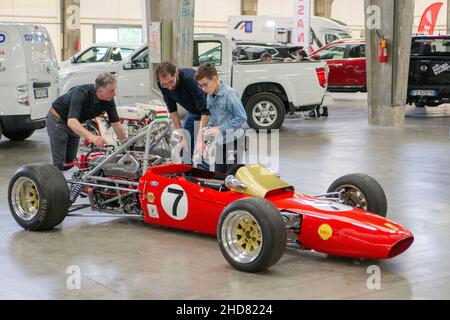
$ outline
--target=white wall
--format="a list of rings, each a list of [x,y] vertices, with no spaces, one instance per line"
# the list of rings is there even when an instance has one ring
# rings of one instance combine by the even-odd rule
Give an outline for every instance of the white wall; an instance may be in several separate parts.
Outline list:
[[[59,15],[59,0],[41,0],[37,1],[29,0],[1,0],[1,11],[0,16],[3,17],[5,16],[22,17],[26,16],[31,17],[48,17],[53,18]]]
[[[294,13],[294,0],[277,0],[279,1],[271,0],[258,0],[258,15],[284,16],[288,17],[292,17]]]
[[[364,0],[334,0],[332,6],[332,18],[336,19],[345,23],[351,27],[353,31],[353,37],[357,38],[364,37],[364,26],[365,22],[364,15]]]
[[[141,6],[141,0],[136,0],[80,0],[81,18],[87,20],[91,19],[102,20],[105,22],[112,20],[120,24],[130,23],[130,21],[135,22],[142,19]]]
[[[94,25],[117,25],[138,26],[142,26],[142,15],[141,0],[93,0],[81,0],[80,3],[81,29],[81,49],[83,49],[95,42],[94,33]]]
[[[228,25],[228,16],[233,15],[240,15],[240,0],[195,0],[195,12],[194,31],[195,33],[204,32],[210,32],[226,34]]]

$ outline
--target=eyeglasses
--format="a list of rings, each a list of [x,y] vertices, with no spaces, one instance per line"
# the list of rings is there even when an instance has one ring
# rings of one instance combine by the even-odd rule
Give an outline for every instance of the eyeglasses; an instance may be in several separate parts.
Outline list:
[[[207,80],[206,82],[202,84],[200,83],[198,83],[198,86],[203,89],[204,88],[205,88],[210,84],[212,80]]]

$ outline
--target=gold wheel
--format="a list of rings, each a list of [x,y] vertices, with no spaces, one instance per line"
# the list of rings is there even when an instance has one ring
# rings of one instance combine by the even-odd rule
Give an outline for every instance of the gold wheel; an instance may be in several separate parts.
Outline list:
[[[239,210],[230,213],[226,218],[222,230],[222,237],[225,249],[230,256],[235,260],[241,263],[249,263],[255,260],[260,253],[263,242],[261,227],[252,215],[246,211]]]
[[[26,177],[21,177],[16,180],[12,188],[11,198],[12,204],[16,214],[24,221],[29,221],[33,219],[38,212],[39,208],[39,200],[40,198],[38,190],[34,182],[30,179]]]
[[[262,241],[261,230],[259,226],[256,221],[251,218],[241,218],[237,227],[236,232],[236,237],[241,248],[246,251],[246,253],[250,254],[259,250]]]

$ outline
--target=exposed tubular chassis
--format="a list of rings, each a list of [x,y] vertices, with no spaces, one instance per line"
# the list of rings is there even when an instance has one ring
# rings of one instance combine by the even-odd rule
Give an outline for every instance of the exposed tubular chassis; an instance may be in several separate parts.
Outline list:
[[[118,193],[116,197],[109,199],[101,204],[106,204],[118,200],[120,204],[122,199],[133,194],[141,194],[137,188],[140,183],[122,180],[118,180],[101,177],[96,175],[104,166],[112,161],[116,155],[123,153],[127,153],[127,149],[141,139],[145,137],[145,147],[143,161],[143,167],[142,172],[145,173],[149,166],[149,156],[151,151],[166,137],[171,134],[171,128],[169,120],[154,120],[148,125],[146,129],[133,137],[110,154],[99,164],[94,168],[83,175],[80,180],[76,180],[68,179],[67,182],[72,185],[72,188],[77,185],[84,187],[103,188],[120,191],[127,192],[127,194]],[[142,212],[137,214],[127,213],[120,211],[101,210],[106,214],[74,214],[73,212],[90,207],[94,210],[98,209],[91,204],[86,204],[72,205],[69,210],[68,216],[107,217],[114,215],[114,217],[129,217],[131,216],[143,218],[145,216]],[[157,136],[153,139],[152,131],[159,127],[157,126],[162,126],[158,130]],[[158,157],[152,165],[162,164],[162,158]],[[97,183],[98,181],[113,184],[116,186],[107,186]],[[127,187],[121,187],[118,185],[129,186]],[[136,188],[128,188],[131,186]]]

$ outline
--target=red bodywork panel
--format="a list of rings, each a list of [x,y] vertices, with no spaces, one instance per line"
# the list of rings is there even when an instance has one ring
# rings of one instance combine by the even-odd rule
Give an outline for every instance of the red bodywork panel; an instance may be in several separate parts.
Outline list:
[[[300,214],[302,223],[298,240],[304,248],[332,255],[361,258],[382,259],[392,258],[406,250],[412,243],[414,238],[410,231],[396,223],[380,216],[330,201],[317,199],[294,192],[282,192],[266,198],[280,210]],[[216,235],[218,222],[223,209],[236,200],[251,196],[231,191],[219,191],[188,181],[183,174],[193,169],[190,165],[176,164],[169,164],[149,168],[147,172],[140,180],[139,185],[141,206],[144,211],[146,223]]]
[[[170,164],[159,166],[151,167],[147,172],[140,180],[138,189],[141,191],[141,206],[145,214],[145,221],[146,223],[159,225],[214,235],[217,233],[217,226],[220,215],[225,207],[230,203],[236,200],[247,197],[246,195],[229,191],[221,192],[189,182],[182,176],[169,177],[166,175],[174,175],[184,173],[192,169],[192,166],[180,164]],[[169,190],[172,185],[172,190],[176,188],[183,191],[183,195],[175,193],[174,191]],[[174,215],[174,206],[176,206],[176,211]],[[178,196],[181,199],[176,203]]]
[[[268,199],[278,207],[280,211],[289,211],[302,215],[302,223],[301,232],[298,239],[305,248],[332,255],[360,258],[385,259],[393,257],[401,253],[413,243],[413,234],[405,228],[394,222],[375,214],[329,201],[320,200],[299,194],[294,192],[290,197],[280,196],[275,199]]]

